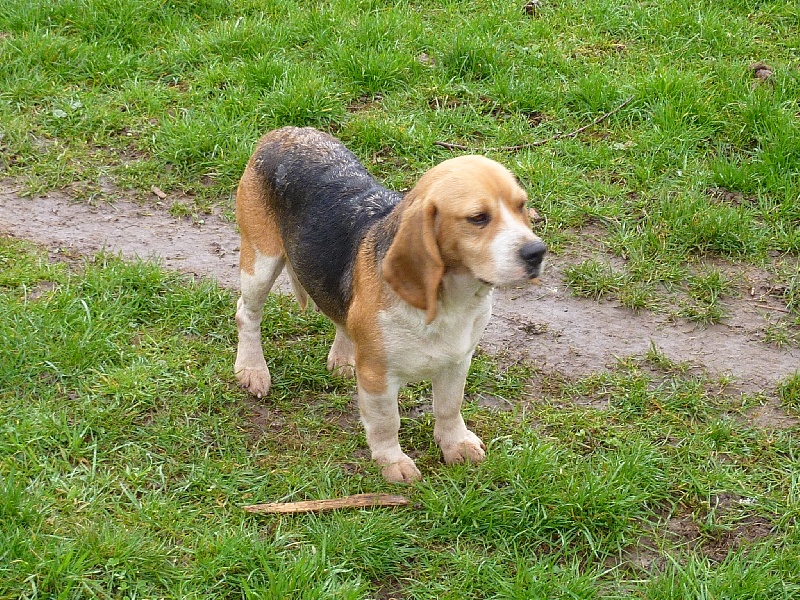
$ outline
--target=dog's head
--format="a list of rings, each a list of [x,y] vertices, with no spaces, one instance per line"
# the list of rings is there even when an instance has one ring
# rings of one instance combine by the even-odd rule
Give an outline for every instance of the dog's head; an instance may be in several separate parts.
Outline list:
[[[445,271],[471,274],[475,279],[492,286],[505,286],[525,282],[540,275],[546,246],[531,230],[527,205],[527,195],[512,174],[499,163],[481,156],[462,156],[445,161],[424,174],[415,187],[408,193],[397,233],[386,255],[383,266],[384,277],[394,291],[410,304],[425,311],[429,323],[435,318],[439,286]]]

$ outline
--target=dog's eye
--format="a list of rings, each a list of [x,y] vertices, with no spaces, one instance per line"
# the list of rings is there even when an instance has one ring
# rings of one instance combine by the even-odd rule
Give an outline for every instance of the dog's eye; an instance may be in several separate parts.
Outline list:
[[[491,221],[491,217],[488,213],[482,212],[467,217],[467,221],[472,224],[481,227],[485,226]]]

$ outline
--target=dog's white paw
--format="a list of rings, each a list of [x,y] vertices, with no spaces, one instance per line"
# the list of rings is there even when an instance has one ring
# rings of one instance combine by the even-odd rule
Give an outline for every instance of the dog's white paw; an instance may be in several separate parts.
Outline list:
[[[479,437],[467,429],[460,438],[456,439],[444,437],[439,443],[444,459],[447,464],[459,464],[464,462],[479,463],[485,459],[485,453],[486,447]]]
[[[242,387],[248,390],[250,394],[259,398],[265,397],[271,386],[271,377],[268,369],[264,368],[243,368],[236,373],[236,379]]]
[[[420,480],[422,477],[421,473],[417,468],[413,460],[407,457],[398,461],[384,466],[382,470],[382,474],[385,480],[391,483],[411,483]]]
[[[337,326],[333,343],[329,351],[327,361],[327,369],[337,376],[348,378],[355,378],[355,346],[345,331]]]
[[[347,356],[328,356],[327,369],[332,373],[337,376],[350,379],[355,378],[354,358]]]

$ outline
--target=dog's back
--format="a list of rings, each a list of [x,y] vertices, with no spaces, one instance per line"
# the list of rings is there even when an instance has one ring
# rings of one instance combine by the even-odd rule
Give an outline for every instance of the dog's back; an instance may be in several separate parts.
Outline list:
[[[352,293],[352,272],[357,249],[371,227],[383,219],[401,199],[401,195],[380,186],[348,149],[333,137],[311,128],[284,127],[265,136],[261,141],[248,166],[254,176],[260,179],[265,194],[263,199],[279,227],[285,253],[299,281],[320,309],[335,321],[344,322]]]

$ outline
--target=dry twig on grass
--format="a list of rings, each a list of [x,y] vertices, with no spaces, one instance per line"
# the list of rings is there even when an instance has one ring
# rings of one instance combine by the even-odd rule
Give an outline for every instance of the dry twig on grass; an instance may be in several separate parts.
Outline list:
[[[396,506],[405,506],[409,504],[409,500],[403,496],[384,494],[358,494],[341,498],[292,502],[283,502],[251,505],[243,506],[244,511],[261,514],[292,514],[312,512],[316,513],[349,508],[385,507]]]
[[[598,117],[592,122],[579,128],[567,133],[560,133],[547,138],[516,145],[482,149],[486,152],[511,152],[543,145],[561,139],[573,138],[591,127],[600,123],[616,113],[633,101],[636,96],[631,96],[622,103],[612,110]],[[461,150],[466,151],[473,150],[469,146],[440,141],[435,141],[434,145],[453,150]]]

